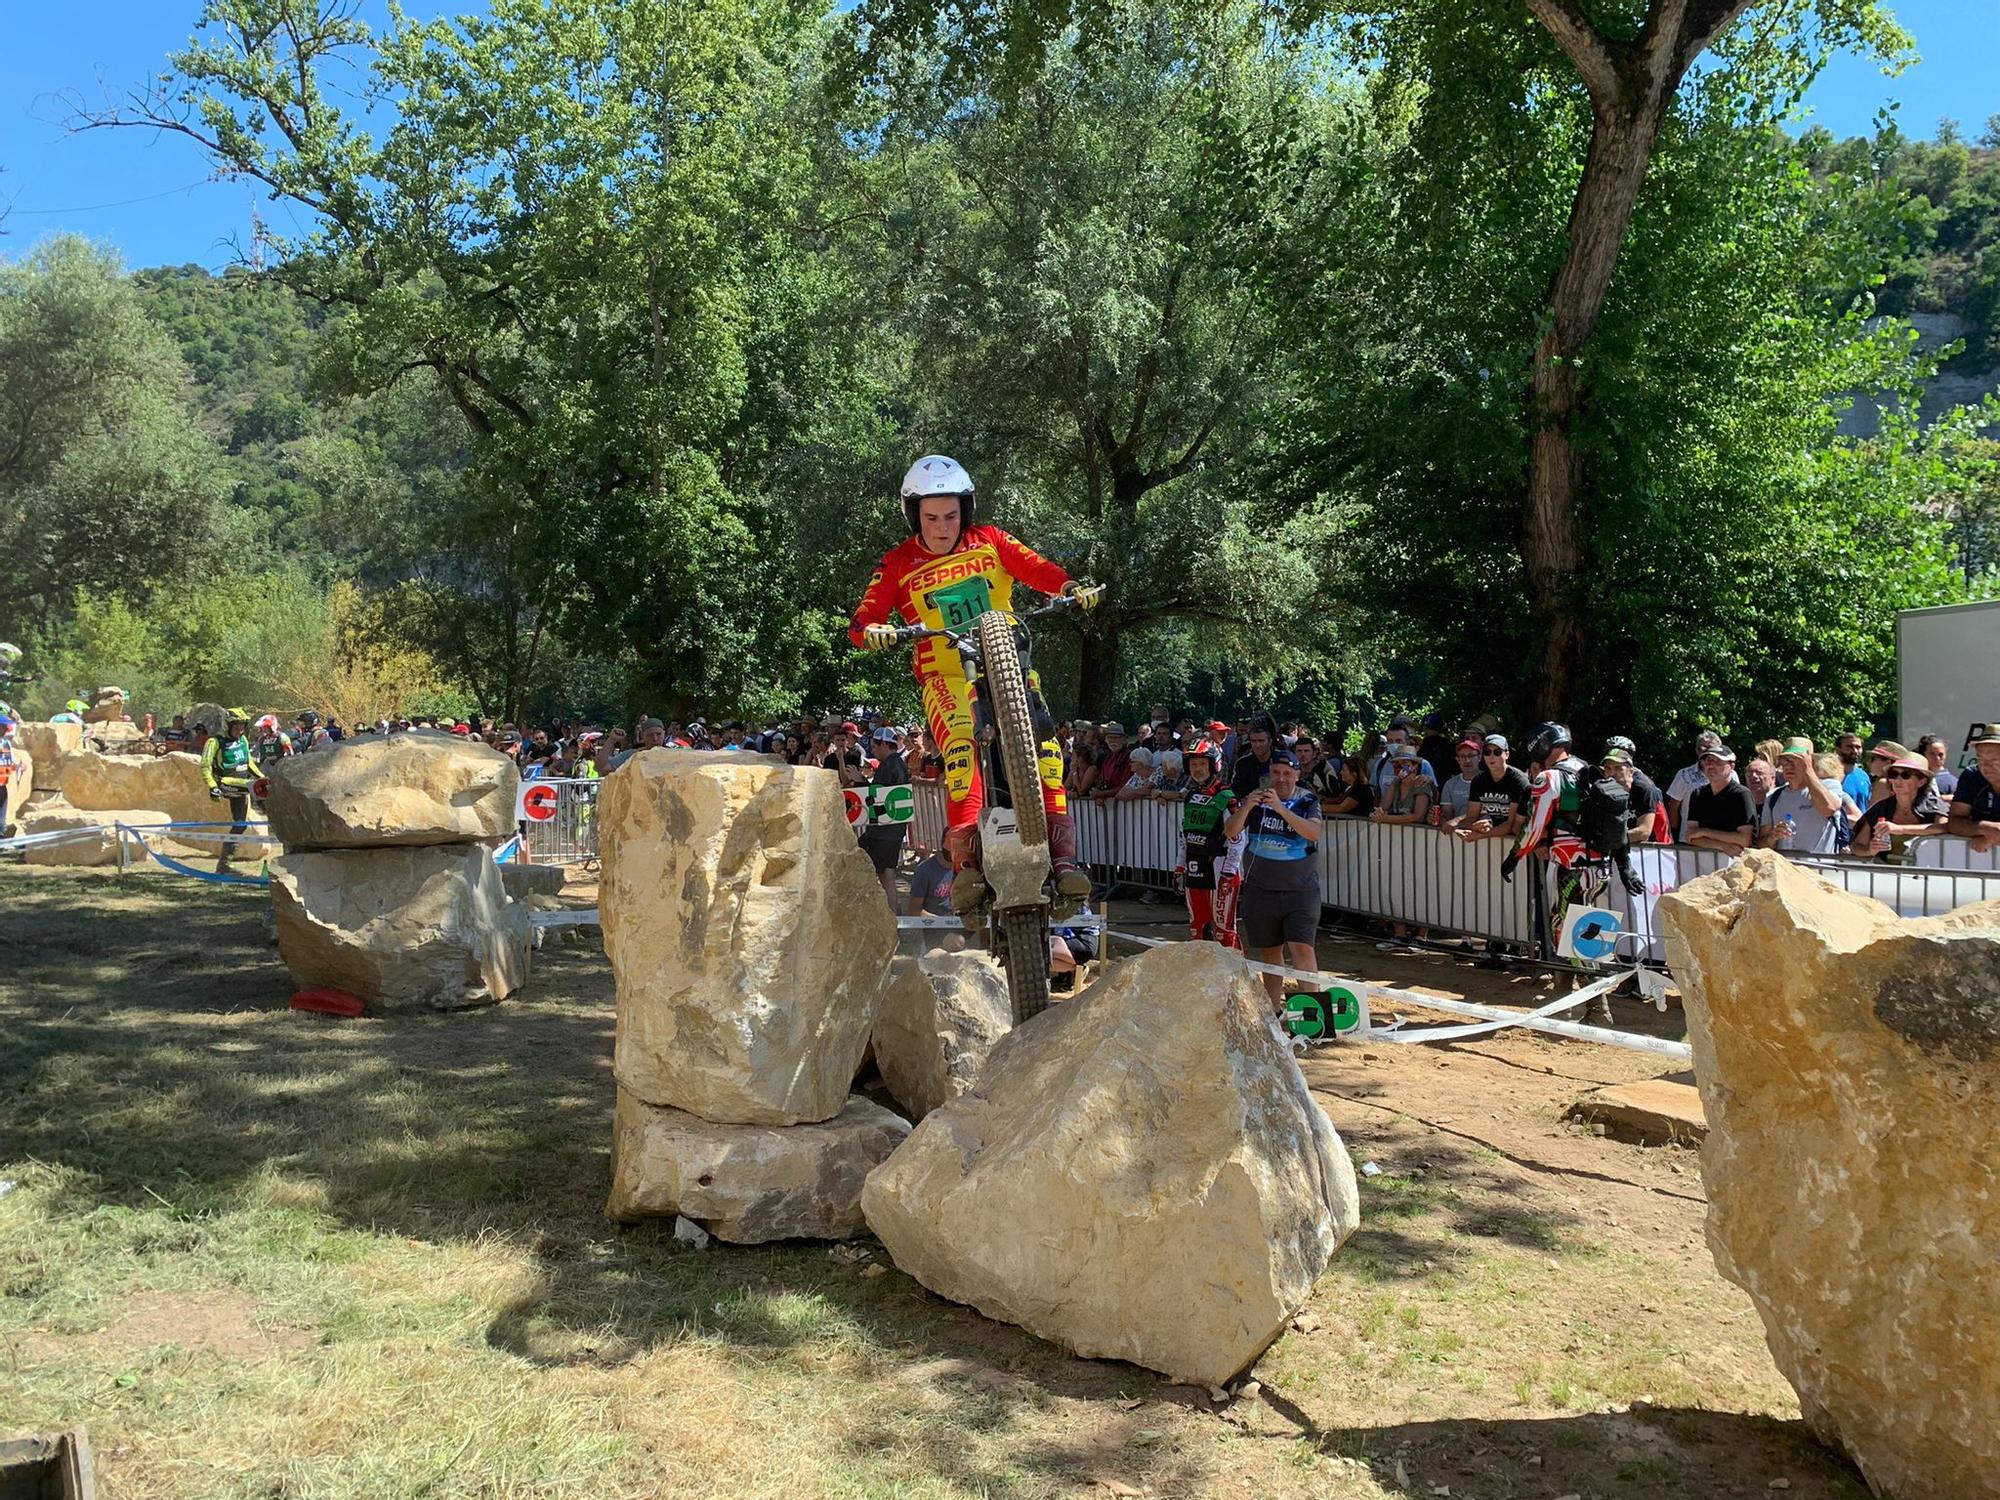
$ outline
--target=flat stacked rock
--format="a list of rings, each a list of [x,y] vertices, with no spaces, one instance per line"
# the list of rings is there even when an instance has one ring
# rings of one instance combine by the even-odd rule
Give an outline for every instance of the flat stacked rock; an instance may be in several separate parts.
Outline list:
[[[1670,964],[1682,991],[1707,1126],[1702,1152],[1709,1247],[1721,1272],[1748,1292],[1763,1319],[1770,1350],[1818,1437],[1849,1455],[1876,1494],[1908,1500],[1996,1500],[2000,1495],[2000,1073],[2000,901],[1965,907],[1938,918],[1902,919],[1877,901],[1839,890],[1775,853],[1754,850],[1732,865],[1662,898]]]
[[[144,809],[122,809],[114,811],[79,810],[58,797],[32,806],[19,818],[19,834],[26,836],[73,832],[95,831],[96,838],[80,837],[59,842],[28,846],[22,851],[25,864],[44,866],[102,867],[120,864],[120,839],[124,838],[126,864],[145,864],[149,857],[146,843],[117,834],[115,824],[155,825],[168,820],[163,812]]]
[[[354,994],[369,1013],[466,1007],[502,1000],[527,979],[532,934],[527,908],[510,901],[488,844],[512,832],[519,775],[509,757],[478,742],[434,732],[413,732],[397,736],[356,738],[266,767],[271,785],[268,807],[272,832],[289,850],[269,863],[280,954],[301,987],[327,986]]]
[[[935,1292],[1087,1356],[1124,1359],[1190,1384],[1221,1385],[1249,1366],[1279,1334],[1358,1221],[1358,1193],[1347,1151],[1310,1092],[1289,1047],[1270,1027],[1268,998],[1241,958],[1213,944],[1186,942],[1111,965],[1091,989],[1006,1034],[991,1051],[971,1088],[934,1109],[865,1183],[864,1218],[901,1269]]]
[[[622,1219],[679,1213],[726,1240],[752,1242],[779,1237],[839,1238],[859,1233],[860,1178],[901,1139],[900,1118],[849,1096],[850,1085],[869,1041],[897,931],[869,860],[855,843],[836,776],[820,768],[786,766],[739,754],[656,750],[639,753],[602,782],[596,813],[603,859],[599,915],[617,986],[616,1074],[619,1090],[610,1214]]]
[[[140,815],[131,809],[155,809],[168,821],[200,823],[217,821],[219,804],[210,798],[198,757],[188,752],[171,752],[156,756],[111,756],[87,749],[61,755],[57,780],[49,783],[74,808],[85,811],[119,811],[126,822],[138,821]]]

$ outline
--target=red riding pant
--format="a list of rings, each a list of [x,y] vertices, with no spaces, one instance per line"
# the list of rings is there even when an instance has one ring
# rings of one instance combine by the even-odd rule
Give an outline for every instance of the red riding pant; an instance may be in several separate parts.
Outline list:
[[[1240,876],[1231,872],[1217,875],[1217,885],[1213,890],[1190,886],[1185,891],[1193,937],[1197,940],[1212,940],[1227,948],[1240,949],[1241,945],[1236,932],[1236,910]]]
[[[970,683],[957,674],[930,673],[921,675],[924,708],[930,729],[944,762],[948,830],[975,826],[983,806],[983,791],[973,736],[974,718]],[[1054,739],[1041,742],[1038,757],[1044,809],[1050,815],[1067,814],[1067,800],[1062,784],[1062,757]],[[1030,689],[1039,690],[1031,675]]]

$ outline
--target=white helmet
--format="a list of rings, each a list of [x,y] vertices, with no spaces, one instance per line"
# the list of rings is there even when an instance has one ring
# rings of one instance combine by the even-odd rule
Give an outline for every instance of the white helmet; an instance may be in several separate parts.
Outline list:
[[[919,504],[923,498],[954,496],[961,500],[960,532],[973,524],[975,487],[972,478],[957,461],[947,456],[932,454],[920,458],[906,472],[901,485],[901,496],[907,523],[913,535],[919,531]]]
[[[278,721],[274,714],[266,714],[256,720],[255,727],[260,732],[277,733],[279,728]]]
[[[11,642],[0,642],[0,661],[11,665],[14,661],[18,660],[23,653],[19,646]]]

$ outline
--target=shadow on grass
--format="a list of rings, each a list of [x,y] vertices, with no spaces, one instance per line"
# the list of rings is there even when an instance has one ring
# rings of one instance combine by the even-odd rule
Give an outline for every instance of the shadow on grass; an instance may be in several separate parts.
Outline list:
[[[619,1230],[603,1218],[612,1112],[613,987],[607,961],[593,945],[545,947],[524,996],[483,1011],[354,1021],[288,1011],[291,983],[272,946],[261,893],[101,877],[23,879],[8,871],[0,919],[0,1131],[8,1153],[69,1168],[76,1212],[106,1203],[197,1214],[229,1206],[268,1173],[317,1184],[331,1213],[348,1225],[442,1243],[502,1234],[536,1256],[540,1285],[491,1319],[488,1343],[543,1367],[620,1363],[685,1338],[717,1339],[754,1357],[858,1360],[880,1379],[912,1379],[951,1393],[952,1415],[931,1434],[878,1430],[858,1416],[854,1444],[917,1447],[926,1469],[976,1490],[1003,1485],[962,1435],[1022,1426],[1008,1464],[1079,1485],[1134,1462],[1120,1435],[1145,1449],[1145,1431],[1114,1403],[1132,1395],[1206,1408],[1206,1397],[1124,1364],[1075,1359],[1024,1333],[932,1296],[908,1278],[865,1274],[884,1259],[817,1244],[696,1252],[676,1243],[664,1223]],[[1444,1137],[1374,1147],[1386,1174],[1364,1185],[1364,1223],[1341,1257],[1354,1273],[1387,1282],[1420,1278],[1477,1254],[1479,1238],[1547,1251],[1572,1227],[1563,1216],[1518,1202],[1492,1155]],[[1096,1416],[1074,1443],[1026,1421],[1049,1401],[1090,1401]],[[1173,1455],[1159,1452],[1142,1463],[1149,1484],[1174,1490]]]
[[[1702,1500],[1715,1496],[1765,1494],[1780,1480],[1789,1500],[1867,1500],[1869,1492],[1855,1469],[1816,1440],[1804,1422],[1760,1415],[1641,1405],[1628,1411],[1510,1420],[1459,1419],[1320,1429],[1297,1408],[1266,1388],[1260,1398],[1280,1420],[1268,1435],[1310,1441],[1324,1454],[1365,1463],[1378,1484],[1392,1495],[1428,1498],[1442,1494],[1479,1500],[1511,1500],[1569,1494],[1649,1500]]]

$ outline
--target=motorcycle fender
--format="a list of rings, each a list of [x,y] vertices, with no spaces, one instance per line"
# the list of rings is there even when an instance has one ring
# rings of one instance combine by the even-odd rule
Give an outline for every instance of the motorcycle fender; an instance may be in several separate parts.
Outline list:
[[[1044,887],[1051,868],[1046,845],[1023,845],[1012,809],[986,807],[981,813],[981,871],[994,893],[993,904],[997,909],[1015,909],[1047,905]]]

